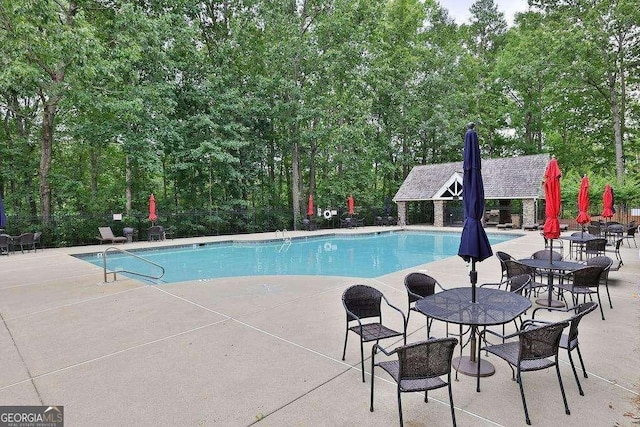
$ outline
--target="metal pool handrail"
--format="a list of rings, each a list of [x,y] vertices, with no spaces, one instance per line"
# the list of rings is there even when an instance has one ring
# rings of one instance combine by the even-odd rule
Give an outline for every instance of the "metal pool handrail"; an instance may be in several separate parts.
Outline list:
[[[116,281],[117,279],[117,273],[127,273],[136,275],[152,279],[157,280],[163,277],[165,273],[164,267],[147,259],[134,254],[128,251],[112,246],[104,250],[102,255],[103,261],[104,282],[107,283],[107,274],[113,274],[113,280]],[[159,268],[160,268],[161,272],[160,276],[154,276],[138,272],[127,270],[121,270],[107,271],[107,255],[110,250],[113,250],[125,254],[129,255],[135,258]]]

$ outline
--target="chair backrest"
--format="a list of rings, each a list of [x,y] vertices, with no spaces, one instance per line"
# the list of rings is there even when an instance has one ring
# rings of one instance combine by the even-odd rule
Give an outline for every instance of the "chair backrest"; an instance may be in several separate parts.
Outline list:
[[[458,342],[457,338],[440,338],[408,344],[397,349],[399,365],[399,384],[404,380],[412,380],[438,377],[449,374],[451,370],[452,355]]]
[[[597,287],[600,282],[600,277],[604,270],[602,266],[596,265],[592,265],[581,268],[570,273],[570,276],[572,276],[574,286],[589,287]]]
[[[608,275],[613,264],[613,260],[606,256],[598,256],[587,259],[586,265],[591,266],[593,265],[598,266],[602,266],[603,270],[600,277],[602,283],[607,284],[608,279]]]
[[[592,235],[599,236],[601,233],[601,227],[598,225],[591,225],[587,226],[588,233]]]
[[[598,238],[590,240],[589,240],[585,242],[585,250],[588,254],[590,252],[593,253],[604,253],[604,252],[606,248],[607,240],[603,238]]]
[[[115,237],[110,227],[98,227],[100,233],[102,238],[105,239],[114,239]]]
[[[505,260],[504,263],[506,267],[507,274],[507,278],[511,278],[517,276],[527,274],[533,277],[535,273],[535,269],[525,265],[515,260]]]
[[[523,324],[523,330],[519,337],[520,350],[519,355],[519,361],[546,358],[557,355],[560,341],[563,329],[570,324],[567,322],[562,322],[549,324],[542,326],[532,326],[525,321]]]
[[[148,232],[150,234],[162,234],[162,233],[164,230],[162,226],[157,225],[149,227]]]
[[[0,234],[0,246],[5,247],[7,247],[9,242],[10,236],[6,234]]]
[[[342,296],[342,302],[347,311],[347,321],[356,320],[349,312],[362,319],[381,316],[381,306],[382,292],[370,286],[358,284],[359,285],[354,285],[345,290]]]
[[[532,254],[532,258],[535,259],[549,260],[550,258],[554,261],[559,261],[563,259],[563,255],[555,251],[545,250],[540,250],[538,251],[537,251]]]
[[[577,339],[578,335],[578,326],[582,318],[587,314],[595,310],[598,306],[598,304],[594,302],[588,302],[577,305],[576,314],[568,319],[569,323],[568,344]]]
[[[637,230],[638,229],[634,226],[627,228],[627,236],[634,237],[635,234]]]
[[[497,256],[499,260],[504,261],[509,259],[513,260],[514,258],[510,255],[506,253],[501,251],[498,251],[494,254]]]
[[[514,258],[510,255],[506,253],[501,251],[497,251],[495,254],[498,259],[499,259],[502,273],[502,276],[505,277],[507,272],[507,268],[504,262],[504,261],[509,260],[513,260]]]
[[[42,234],[42,232],[35,232],[33,238],[34,242],[39,242]]]
[[[606,256],[598,256],[596,257],[590,258],[586,261],[586,265],[590,266],[594,265],[603,267],[603,270],[608,271],[613,263],[612,259]]]
[[[416,272],[412,272],[405,276],[404,284],[408,292],[409,300],[410,303],[414,302],[424,297],[435,294],[435,288],[438,283],[436,279],[424,273]]]
[[[519,275],[513,276],[507,279],[504,283],[507,291],[515,293],[522,294],[523,290],[529,285],[532,280],[532,276],[529,274],[523,274]]]
[[[19,242],[20,244],[33,243],[34,241],[34,233],[28,232],[26,233],[22,233],[19,237]]]

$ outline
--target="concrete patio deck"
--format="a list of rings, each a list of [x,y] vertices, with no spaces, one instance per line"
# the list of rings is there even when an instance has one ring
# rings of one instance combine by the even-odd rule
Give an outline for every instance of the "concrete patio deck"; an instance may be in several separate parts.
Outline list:
[[[0,331],[0,405],[64,405],[66,426],[162,425],[283,426],[390,426],[399,423],[395,387],[384,372],[376,371],[375,412],[369,412],[370,363],[366,363],[367,383],[361,381],[359,348],[354,335],[349,338],[346,361],[341,361],[345,317],[340,296],[349,285],[362,282],[379,288],[393,303],[406,311],[406,293],[402,280],[409,271],[425,270],[447,287],[470,286],[466,264],[457,256],[372,279],[353,277],[286,276],[244,277],[153,286],[121,276],[116,282],[103,284],[103,270],[69,255],[104,250],[106,246],[52,249],[0,257],[0,314],[4,323]],[[620,250],[625,264],[620,271],[610,273],[611,309],[603,292],[605,322],[596,310],[580,324],[580,343],[589,378],[580,378],[586,396],[580,396],[565,351],[561,351],[561,371],[571,415],[565,415],[554,369],[522,374],[533,426],[627,426],[640,424],[640,296],[640,265],[638,249],[625,246]],[[482,392],[475,392],[475,378],[461,375],[452,386],[458,426],[515,426],[526,425],[518,388],[505,361],[490,357],[496,368],[495,375],[482,379]],[[406,426],[452,424],[446,388],[430,392],[428,404],[420,394],[403,394],[403,412]],[[538,232],[519,232],[522,237],[492,246],[516,257],[526,257],[544,245]],[[159,242],[139,242],[123,245],[123,249],[228,240],[229,235]],[[480,283],[500,280],[499,260],[493,257],[477,265]],[[408,327],[408,342],[425,339],[425,318],[413,314]],[[232,236],[236,239],[273,239],[273,233]],[[334,233],[351,233],[393,229],[367,227],[356,230],[327,230]],[[432,336],[444,336],[444,325],[434,321]],[[323,230],[314,232],[291,232],[291,236],[327,233]]]

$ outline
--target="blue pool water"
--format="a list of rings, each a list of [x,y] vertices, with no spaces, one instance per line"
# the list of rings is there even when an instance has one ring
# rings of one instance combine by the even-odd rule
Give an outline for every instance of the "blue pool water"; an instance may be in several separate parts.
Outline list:
[[[460,234],[443,232],[418,232],[400,231],[354,235],[336,235],[295,239],[288,242],[283,241],[218,243],[140,250],[132,252],[165,268],[165,275],[161,281],[166,283],[226,277],[268,275],[303,275],[375,277],[456,255],[460,241]],[[157,275],[158,269],[129,256],[110,251],[107,260],[107,267],[110,271],[123,269]],[[102,267],[102,253],[79,255],[81,259]],[[515,234],[488,235],[492,245],[517,237]]]

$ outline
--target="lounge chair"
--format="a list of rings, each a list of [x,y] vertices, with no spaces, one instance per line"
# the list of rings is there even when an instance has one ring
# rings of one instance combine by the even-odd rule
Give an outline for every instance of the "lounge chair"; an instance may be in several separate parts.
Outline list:
[[[123,236],[114,236],[114,235],[110,227],[98,227],[99,232],[102,237],[95,237],[99,240],[101,244],[105,242],[118,243],[123,243],[127,242],[127,238]]]

